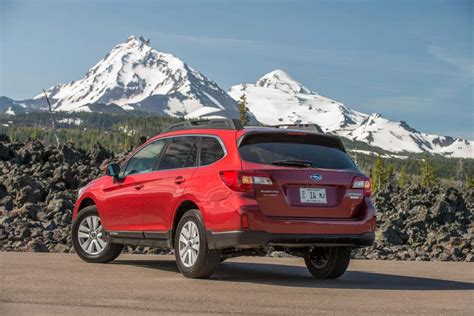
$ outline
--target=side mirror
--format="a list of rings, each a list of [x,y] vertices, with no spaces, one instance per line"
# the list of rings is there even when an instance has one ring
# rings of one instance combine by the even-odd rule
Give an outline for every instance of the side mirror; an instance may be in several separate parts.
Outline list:
[[[118,164],[114,163],[107,165],[106,170],[106,175],[111,176],[115,178],[118,178],[119,176],[120,168]]]

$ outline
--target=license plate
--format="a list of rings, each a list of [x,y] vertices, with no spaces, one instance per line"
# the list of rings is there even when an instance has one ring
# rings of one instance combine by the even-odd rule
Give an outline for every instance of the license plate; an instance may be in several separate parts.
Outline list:
[[[322,188],[300,188],[300,202],[303,203],[327,204],[326,189]]]

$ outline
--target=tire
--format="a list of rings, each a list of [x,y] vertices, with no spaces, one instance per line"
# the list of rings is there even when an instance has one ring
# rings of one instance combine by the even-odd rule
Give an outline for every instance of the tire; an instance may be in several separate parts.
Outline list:
[[[199,210],[188,210],[183,216],[178,224],[174,238],[175,257],[179,271],[187,278],[207,278],[215,272],[220,262],[221,250],[211,250],[208,248],[204,226]]]
[[[309,271],[316,279],[335,279],[343,275],[347,269],[351,258],[351,247],[318,247],[310,250],[304,260]]]
[[[102,237],[103,233],[99,215],[96,206],[88,206],[81,210],[75,219],[72,226],[72,241],[75,251],[80,258],[85,261],[91,263],[106,263],[111,261],[118,257],[123,249],[123,245],[105,241]],[[93,229],[89,229],[91,225]],[[89,237],[86,237],[88,233]]]

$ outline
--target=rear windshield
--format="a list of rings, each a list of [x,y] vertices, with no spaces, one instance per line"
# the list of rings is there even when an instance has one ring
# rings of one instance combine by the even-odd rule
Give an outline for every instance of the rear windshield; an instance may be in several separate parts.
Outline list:
[[[310,134],[302,135],[294,135],[283,133],[261,133],[253,135],[248,135],[242,142],[239,148],[239,154],[244,161],[263,164],[269,164],[293,166],[302,166],[315,168],[334,169],[354,169],[356,167],[352,160],[343,150],[341,143],[336,139],[319,135]]]

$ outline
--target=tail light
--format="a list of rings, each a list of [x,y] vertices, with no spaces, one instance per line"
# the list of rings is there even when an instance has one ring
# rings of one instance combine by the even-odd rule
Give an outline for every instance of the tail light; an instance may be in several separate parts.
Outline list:
[[[370,178],[366,177],[355,177],[352,183],[352,188],[355,189],[364,189],[364,195],[368,197],[372,196],[371,195],[371,182]]]
[[[259,172],[252,172],[230,171],[223,171],[219,173],[223,182],[231,189],[235,191],[242,192],[253,192],[254,188],[254,185],[272,185],[273,183],[269,175],[265,173]]]

